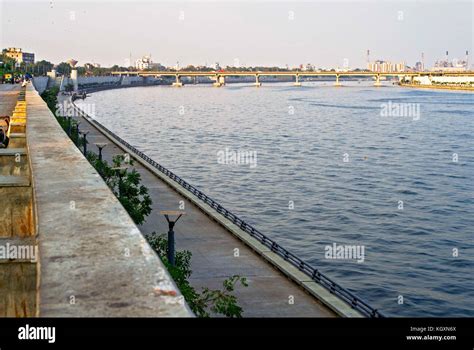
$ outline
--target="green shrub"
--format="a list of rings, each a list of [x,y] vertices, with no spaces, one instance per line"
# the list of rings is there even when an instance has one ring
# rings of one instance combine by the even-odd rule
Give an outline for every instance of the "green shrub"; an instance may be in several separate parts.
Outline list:
[[[223,290],[211,290],[208,288],[204,288],[201,293],[197,292],[190,284],[188,280],[192,273],[190,266],[192,253],[186,250],[182,251],[177,251],[175,257],[175,266],[170,265],[167,256],[167,240],[164,234],[158,235],[154,232],[145,236],[151,247],[159,256],[165,265],[183,296],[194,313],[199,317],[209,317],[213,314],[218,314],[233,318],[241,318],[243,310],[238,304],[237,298],[232,294],[238,282],[246,288],[248,285],[246,278],[235,275],[223,281]]]

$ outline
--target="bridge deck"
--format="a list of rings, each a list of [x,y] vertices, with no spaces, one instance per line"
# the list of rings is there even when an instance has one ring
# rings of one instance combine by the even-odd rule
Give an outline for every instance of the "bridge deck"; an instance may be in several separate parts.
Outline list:
[[[238,287],[235,293],[244,311],[244,317],[298,317],[335,317],[334,313],[277,270],[267,263],[251,249],[206,215],[194,205],[167,185],[149,170],[135,162],[135,167],[142,177],[142,183],[148,187],[153,203],[153,211],[144,224],[140,228],[143,233],[157,232],[162,233],[167,232],[167,224],[165,218],[158,213],[162,210],[177,210],[181,199],[185,202],[186,216],[180,219],[175,228],[177,250],[185,249],[192,252],[192,268],[193,272],[190,282],[198,290],[204,287],[208,287],[212,289],[221,289],[223,280],[233,275],[239,275],[247,278],[249,283],[248,288]],[[98,153],[94,143],[108,143],[103,152],[103,158],[109,162],[114,155],[123,154],[123,150],[117,147],[84,118],[79,117],[81,131],[90,131],[87,137],[89,144],[87,149]],[[234,248],[239,248],[239,257],[234,257]],[[290,296],[293,296],[294,304],[289,304]]]

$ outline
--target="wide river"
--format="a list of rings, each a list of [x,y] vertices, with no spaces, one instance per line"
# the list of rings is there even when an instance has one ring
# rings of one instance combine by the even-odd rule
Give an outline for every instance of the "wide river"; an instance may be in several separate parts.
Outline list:
[[[436,90],[415,90],[388,85],[377,89],[368,82],[346,82],[344,87],[336,88],[329,82],[305,82],[301,88],[289,84],[264,84],[261,88],[240,84],[217,88],[206,85],[188,85],[180,89],[166,86],[144,87],[104,91],[93,94],[83,102],[95,106],[95,118],[164,166],[170,169],[272,238],[377,308],[392,316],[474,316],[474,94]],[[336,247],[355,246],[360,249],[358,259],[330,259],[325,252],[335,243]],[[222,154],[251,152],[236,165]]]

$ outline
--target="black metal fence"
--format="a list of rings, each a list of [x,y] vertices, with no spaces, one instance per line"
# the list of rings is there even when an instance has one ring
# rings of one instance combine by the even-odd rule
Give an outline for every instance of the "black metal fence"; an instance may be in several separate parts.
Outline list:
[[[385,317],[381,312],[373,308],[366,302],[345,288],[335,282],[315,268],[284,248],[230,211],[202,192],[175,174],[152,159],[91,117],[74,105],[78,113],[85,117],[99,128],[104,130],[112,137],[132,153],[142,159],[150,165],[177,183],[182,187],[193,194],[205,203],[229,220],[234,224],[264,245],[271,249],[271,251],[275,253],[307,275],[314,281],[324,287],[332,293],[349,304],[351,307],[367,317]]]

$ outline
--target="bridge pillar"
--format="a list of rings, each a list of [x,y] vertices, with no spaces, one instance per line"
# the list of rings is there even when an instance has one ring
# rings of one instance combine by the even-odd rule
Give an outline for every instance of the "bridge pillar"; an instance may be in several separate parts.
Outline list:
[[[262,85],[259,80],[259,75],[257,74],[254,76],[256,77],[256,81],[254,85],[257,87],[260,87]]]
[[[376,80],[374,84],[374,86],[379,87],[381,86],[380,78],[380,74],[377,74],[376,76]]]
[[[336,74],[336,81],[334,85],[334,86],[339,87],[343,86],[342,85],[339,81],[339,79],[340,75],[338,74]]]
[[[299,74],[296,74],[295,77],[295,81],[294,86],[302,86],[301,82],[299,82]]]
[[[176,78],[176,82],[175,82],[171,85],[174,87],[182,87],[183,85],[180,79],[180,77],[177,73]]]
[[[225,77],[223,76],[216,75],[215,78],[215,82],[213,84],[214,87],[220,87],[224,85],[225,85]]]

